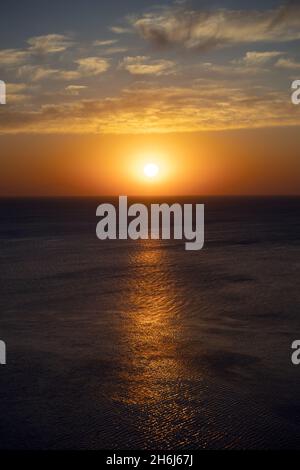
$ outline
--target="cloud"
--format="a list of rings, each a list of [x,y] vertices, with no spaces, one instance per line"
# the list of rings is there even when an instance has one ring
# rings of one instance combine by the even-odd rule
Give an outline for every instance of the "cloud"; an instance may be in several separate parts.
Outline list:
[[[244,43],[270,42],[274,41],[285,42],[300,39],[300,4],[291,3],[283,7],[266,10],[237,10],[221,9],[207,10],[203,9],[191,10],[184,6],[178,6],[162,8],[131,20],[132,25],[144,39],[158,46],[176,45],[189,49],[204,51],[212,48]]]
[[[120,64],[120,68],[122,68],[126,70],[130,73],[134,75],[153,75],[157,76],[174,74],[175,70],[175,64],[173,61],[161,59],[159,60],[152,60],[147,56],[138,56],[134,57],[125,57]]]
[[[248,51],[242,61],[245,65],[250,66],[257,66],[264,65],[268,63],[273,59],[278,57],[279,56],[284,54],[283,52],[277,51],[270,51],[264,52],[250,51],[249,53]]]
[[[122,54],[126,52],[128,52],[129,49],[126,47],[110,47],[103,50],[103,54],[108,54],[106,55],[115,54]]]
[[[110,65],[110,63],[108,59],[97,57],[88,57],[86,58],[82,58],[75,61],[79,66],[78,71],[79,75],[90,76],[95,76],[101,74],[105,72],[109,69]]]
[[[27,49],[6,49],[0,50],[0,64],[4,67],[14,67],[26,64],[29,66],[36,54],[49,54],[66,51],[65,50],[75,44],[67,36],[58,34],[50,34],[46,35],[29,38],[27,42],[29,46]]]
[[[300,69],[300,62],[295,61],[294,59],[286,58],[281,58],[276,62],[275,66],[280,68],[293,70]]]
[[[232,80],[237,77],[244,78],[251,76],[252,81],[255,75],[259,75],[268,72],[268,70],[261,67],[256,66],[252,65],[246,65],[243,60],[234,61],[228,64],[223,64],[207,62],[201,63],[198,65],[198,69],[202,77],[210,78],[212,80],[217,78],[219,81],[223,79]]]
[[[77,68],[76,70],[68,70],[55,68],[51,68],[46,66],[34,65],[23,65],[18,68],[17,75],[20,78],[30,80],[35,82],[47,79],[60,80],[64,80],[64,81],[81,79],[81,77],[94,76],[101,74],[108,70],[110,65],[109,60],[97,57],[89,57],[76,60]]]
[[[111,39],[109,40],[95,40],[93,43],[94,46],[100,46],[98,47],[106,46],[110,46],[117,43],[119,41],[116,39]]]
[[[63,80],[67,81],[79,79],[83,75],[80,71],[76,70],[56,70],[55,74],[53,77],[54,79],[59,80]]]
[[[20,67],[19,68],[17,74],[18,78],[24,78],[28,79],[32,81],[37,81],[45,79],[55,75],[55,74],[59,71],[55,69],[51,69],[44,67],[36,65],[24,65]]]
[[[28,88],[26,84],[22,83],[8,83],[6,84],[7,96],[7,101],[10,105],[20,103],[18,102],[23,102],[29,99],[29,95],[27,94]]]
[[[93,42],[93,45],[99,47],[105,47],[105,48],[101,50],[101,54],[113,54],[124,53],[128,51],[128,47],[119,46],[115,45],[120,41],[117,39],[111,39],[109,40],[97,40]]]
[[[9,109],[4,113],[0,113],[0,133],[20,132],[33,133],[91,133],[138,134],[148,132],[189,132],[193,131],[284,126],[300,124],[300,118],[297,108],[290,106],[290,101],[286,99],[286,91],[256,87],[247,88],[229,83],[217,87],[208,80],[189,87],[180,87],[172,86],[164,87],[135,82],[134,86],[122,90],[118,95],[99,99],[85,99],[64,103],[44,105],[35,110]]]
[[[82,90],[86,89],[87,87],[83,85],[68,85],[65,89],[67,93],[73,96],[78,96]]]
[[[65,80],[71,80],[80,78],[81,74],[75,70],[67,70],[55,69],[47,67],[36,65],[24,65],[19,68],[17,74],[18,78],[25,78],[32,81],[38,81],[46,79]]]
[[[270,25],[271,29],[279,25],[291,23],[291,24],[296,23],[297,23],[297,15],[299,15],[299,4],[298,0],[286,0],[284,4],[278,7],[278,9],[274,11],[274,16]]]
[[[3,49],[5,50],[0,50],[0,62],[1,66],[13,66],[21,64],[26,62],[30,56],[30,53],[27,51],[15,49]]]
[[[25,49],[6,49],[0,50],[0,64],[4,66],[13,66],[25,63],[31,59],[35,54],[40,53],[46,54],[47,53],[55,53],[65,51],[69,47],[70,47],[74,44],[67,36],[55,34],[49,34],[49,35],[34,37],[28,39],[29,48]]]
[[[49,35],[38,36],[30,38],[27,42],[30,45],[29,50],[34,53],[45,54],[62,52],[73,45],[74,43],[68,36],[59,34],[47,34]]]
[[[110,27],[110,29],[113,33],[118,34],[127,34],[132,33],[132,29],[127,27],[119,26],[114,26]]]

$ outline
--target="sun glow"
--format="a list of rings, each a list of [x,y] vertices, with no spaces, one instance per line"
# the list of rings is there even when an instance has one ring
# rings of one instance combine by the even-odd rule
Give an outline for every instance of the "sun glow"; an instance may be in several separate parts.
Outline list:
[[[144,174],[149,178],[154,178],[158,175],[159,171],[159,166],[153,163],[149,163],[145,165],[144,170]]]
[[[166,191],[167,188],[174,177],[178,163],[174,160],[172,161],[169,155],[163,149],[145,150],[141,149],[141,150],[132,155],[130,163],[127,161],[124,169],[130,178],[132,187],[135,194],[160,194]]]

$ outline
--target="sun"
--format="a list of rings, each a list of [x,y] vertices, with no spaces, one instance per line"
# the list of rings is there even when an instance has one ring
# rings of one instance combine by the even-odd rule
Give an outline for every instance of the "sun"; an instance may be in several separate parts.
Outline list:
[[[159,171],[159,166],[154,163],[149,163],[144,166],[144,173],[146,177],[151,178],[151,179],[156,177],[158,175]]]

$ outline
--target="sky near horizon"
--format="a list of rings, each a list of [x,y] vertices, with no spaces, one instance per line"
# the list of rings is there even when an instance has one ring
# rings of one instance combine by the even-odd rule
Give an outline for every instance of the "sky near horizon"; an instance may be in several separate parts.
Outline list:
[[[300,4],[295,1],[161,1],[157,3],[141,0],[99,2],[95,0],[29,0],[22,2],[12,0],[1,5],[0,30],[0,79],[7,83],[7,104],[0,107],[0,195],[81,195],[116,194],[300,194],[300,144],[299,140],[300,108],[291,104],[291,82],[300,78]],[[142,166],[151,160],[160,167],[160,178],[149,183],[142,176]]]

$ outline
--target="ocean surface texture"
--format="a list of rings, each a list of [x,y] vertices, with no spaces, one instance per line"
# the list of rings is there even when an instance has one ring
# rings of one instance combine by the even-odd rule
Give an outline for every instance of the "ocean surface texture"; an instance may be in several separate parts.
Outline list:
[[[300,368],[291,363],[291,343],[300,337],[300,252],[300,198],[200,198],[192,202],[205,203],[205,248],[198,252],[186,252],[181,241],[99,241],[96,237],[96,209],[102,199],[0,200],[1,231],[0,338],[7,344],[7,366],[0,366],[0,449],[185,449],[300,448]]]

